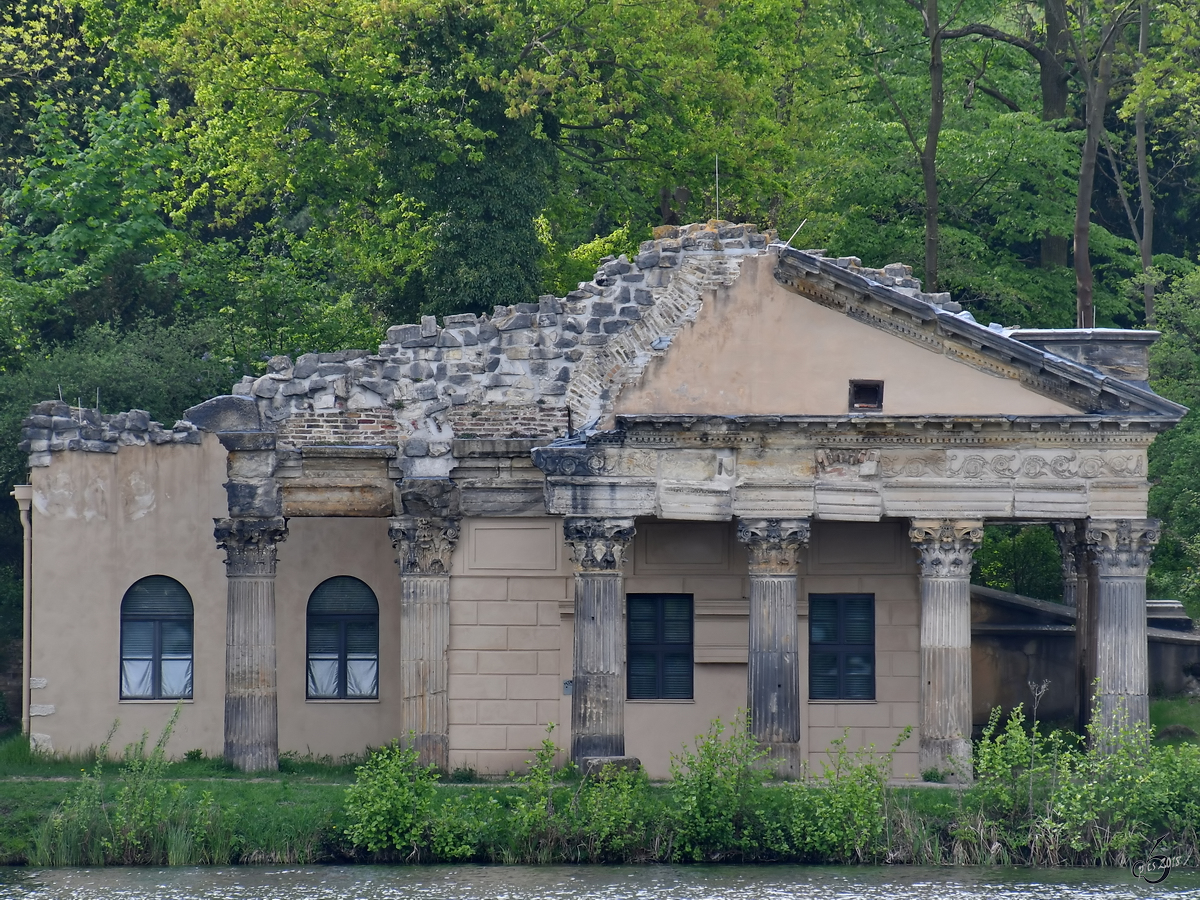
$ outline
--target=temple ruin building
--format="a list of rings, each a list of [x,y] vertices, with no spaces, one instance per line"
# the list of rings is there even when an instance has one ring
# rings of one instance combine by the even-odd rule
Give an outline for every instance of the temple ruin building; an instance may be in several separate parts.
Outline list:
[[[970,567],[986,523],[1053,523],[1063,548],[1066,605],[1043,613],[1068,651],[1053,663],[1071,676],[1076,710],[1096,703],[1106,721],[1148,718],[1147,569],[1158,531],[1147,515],[1147,446],[1187,411],[1148,388],[1147,355],[1154,331],[1020,330],[978,323],[946,294],[926,294],[905,265],[868,269],[858,260],[793,249],[747,225],[713,222],[662,231],[635,256],[604,260],[593,280],[564,297],[390,328],[380,348],[272,358],[265,374],[195,407],[171,427],[136,411],[113,415],[42,402],[24,424],[31,483],[16,490],[26,526],[27,645],[23,721],[37,746],[76,751],[98,743],[118,717],[117,745],[159,728],[182,697],[175,752],[196,747],[248,770],[275,768],[281,750],[337,757],[401,738],[438,766],[498,774],[523,767],[548,728],[570,758],[638,757],[653,777],[668,776],[671,752],[742,708],[785,774],[796,774],[848,730],[850,746],[886,746],[911,726],[893,764],[898,778],[934,769],[967,779],[973,718]]]

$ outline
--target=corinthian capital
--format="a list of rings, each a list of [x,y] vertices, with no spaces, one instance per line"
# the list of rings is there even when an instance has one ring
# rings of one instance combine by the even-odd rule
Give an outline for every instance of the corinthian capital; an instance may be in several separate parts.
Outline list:
[[[389,518],[389,535],[397,554],[397,563],[402,575],[449,575],[451,555],[459,537],[460,518],[432,518],[412,516],[400,516]]]
[[[622,568],[626,550],[635,533],[634,521],[630,518],[567,517],[564,521],[564,537],[570,547],[574,562],[577,571],[618,571]]]
[[[920,557],[921,574],[925,577],[947,577],[970,579],[974,551],[980,546],[983,535],[983,522],[976,520],[955,520],[947,519],[919,520],[913,519],[911,525],[909,535]]]
[[[1159,521],[1154,519],[1089,519],[1087,525],[1086,542],[1096,561],[1101,575],[1118,576],[1145,576],[1149,568],[1151,553],[1159,538]]]
[[[737,533],[738,540],[746,545],[749,553],[750,574],[765,575],[795,575],[801,549],[807,546],[810,535],[810,521],[806,519],[743,519],[738,520]]]
[[[276,567],[276,547],[287,538],[287,520],[282,517],[261,518],[226,518],[214,519],[214,537],[218,547],[226,552],[227,575],[274,575]]]

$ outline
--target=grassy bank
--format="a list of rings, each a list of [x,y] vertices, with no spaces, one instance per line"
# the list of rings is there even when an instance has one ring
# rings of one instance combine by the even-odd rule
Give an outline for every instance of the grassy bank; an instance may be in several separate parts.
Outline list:
[[[1199,859],[1197,829],[1200,818],[1200,748],[1181,735],[1163,743],[1136,729],[1097,736],[1091,750],[1068,733],[1031,730],[1018,714],[1004,723],[997,718],[976,748],[971,788],[890,786],[890,754],[836,747],[806,782],[773,783],[758,750],[741,725],[715,727],[673,759],[673,781],[651,784],[642,772],[611,771],[589,780],[553,767],[554,743],[532,752],[530,772],[503,782],[460,784],[440,780],[400,746],[385,748],[360,761],[284,758],[280,773],[249,777],[210,759],[166,760],[166,732],[156,745],[127,747],[121,763],[101,764],[98,756],[51,760],[32,755],[21,739],[0,743],[0,862],[37,865],[479,861],[505,863],[702,861],[963,864],[1122,865],[1146,855],[1151,845],[1192,865]]]

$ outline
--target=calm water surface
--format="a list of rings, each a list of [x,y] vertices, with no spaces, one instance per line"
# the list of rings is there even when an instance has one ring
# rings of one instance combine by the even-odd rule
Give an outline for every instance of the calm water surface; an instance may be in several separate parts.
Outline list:
[[[1162,884],[1148,885],[1133,878],[1127,870],[1062,870],[784,867],[492,867],[470,866],[408,868],[356,866],[348,867],[0,870],[0,898],[19,900],[299,900],[519,900],[770,900],[777,898],[896,900],[901,897],[934,900],[1007,900],[1014,898],[1081,900],[1085,898],[1200,898],[1200,873],[1174,871]]]

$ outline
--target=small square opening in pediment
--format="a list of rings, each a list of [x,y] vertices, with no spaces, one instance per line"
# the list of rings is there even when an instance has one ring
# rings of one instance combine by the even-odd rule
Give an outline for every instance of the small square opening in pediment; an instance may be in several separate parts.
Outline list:
[[[883,410],[883,381],[869,380],[850,380],[849,385],[849,411],[872,410]]]

